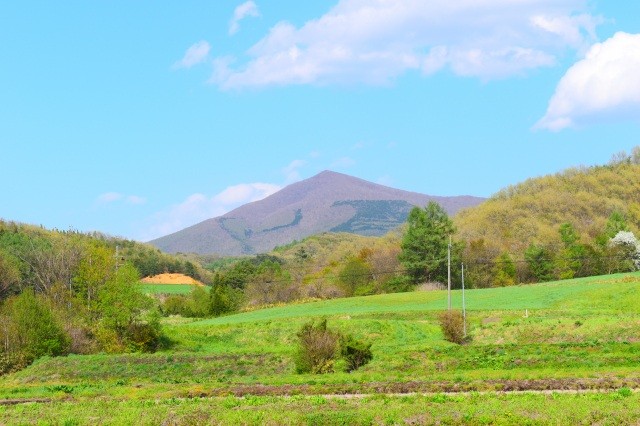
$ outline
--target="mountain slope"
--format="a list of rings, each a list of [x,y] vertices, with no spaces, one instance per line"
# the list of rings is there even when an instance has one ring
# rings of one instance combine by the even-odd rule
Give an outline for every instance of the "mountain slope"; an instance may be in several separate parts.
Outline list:
[[[170,235],[151,241],[152,244],[164,251],[172,253],[180,252],[206,254],[237,255],[267,252],[275,247],[322,232],[348,232],[363,235],[381,235],[403,223],[413,206],[423,206],[432,200],[441,204],[450,215],[463,208],[479,204],[484,199],[469,196],[451,197],[437,197],[395,189],[335,172],[325,171],[311,178],[293,184],[262,200],[244,205],[220,217],[210,219]]]

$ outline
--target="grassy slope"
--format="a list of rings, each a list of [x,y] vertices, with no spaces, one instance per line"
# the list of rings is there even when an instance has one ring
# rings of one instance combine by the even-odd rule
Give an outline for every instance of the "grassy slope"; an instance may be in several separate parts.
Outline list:
[[[629,296],[640,288],[640,274],[619,274],[602,277],[593,277],[540,284],[498,288],[469,290],[465,292],[467,310],[476,311],[556,309],[578,311],[585,308],[591,311],[640,311],[640,300]],[[352,315],[369,313],[418,312],[442,310],[447,307],[447,295],[445,291],[399,293],[333,300],[278,307],[197,322],[196,325],[204,326],[278,320],[301,317],[318,316]],[[452,293],[452,303],[454,307],[461,308],[462,291],[455,289]],[[611,288],[612,283],[619,284],[615,289]]]
[[[350,423],[432,423],[439,419],[452,423],[481,423],[497,418],[506,423],[533,421],[557,423],[593,423],[603,419],[624,420],[622,416],[640,416],[638,396],[615,390],[622,387],[640,387],[640,274],[636,273],[509,288],[468,291],[466,296],[474,342],[464,348],[444,342],[436,322],[437,311],[446,306],[446,292],[409,293],[338,300],[281,307],[202,321],[171,319],[165,324],[169,335],[177,342],[173,349],[155,354],[73,356],[40,360],[28,369],[0,379],[0,399],[23,398],[52,398],[57,402],[34,406],[0,407],[0,424],[20,418],[33,422],[67,418],[86,424],[98,418],[115,423],[160,423],[174,416],[177,423],[236,422],[239,417],[255,425],[272,418],[275,423],[331,424]],[[293,374],[296,330],[310,317],[328,317],[330,326],[373,342],[374,360],[359,371],[318,376]],[[296,393],[310,394],[464,390],[485,391],[520,388],[531,389],[608,388],[614,391],[588,395],[513,396],[503,397],[473,394],[454,397],[386,397],[341,401],[315,396],[286,397],[270,396],[241,399],[224,395],[263,394],[278,395]],[[187,401],[173,400],[174,397],[220,396],[224,398]],[[117,400],[126,406],[112,417],[105,415]],[[454,304],[459,306],[459,292],[454,292]],[[507,403],[511,410],[500,410]]]

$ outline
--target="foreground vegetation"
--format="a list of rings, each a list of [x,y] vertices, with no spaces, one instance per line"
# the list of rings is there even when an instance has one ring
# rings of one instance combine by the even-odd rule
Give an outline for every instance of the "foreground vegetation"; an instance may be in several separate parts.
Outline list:
[[[580,395],[555,393],[543,394],[505,394],[499,395],[475,393],[455,395],[444,394],[396,396],[381,395],[356,398],[313,396],[290,396],[282,397],[262,396],[183,399],[110,401],[57,402],[45,405],[35,404],[9,408],[0,407],[0,422],[30,424],[30,423],[75,425],[79,424],[136,425],[182,424],[186,425],[229,424],[258,425],[315,425],[319,426],[397,424],[416,425],[437,424],[466,425],[472,424],[491,425],[495,424],[514,425],[548,424],[603,425],[633,424],[640,416],[640,395],[623,390]]]
[[[156,301],[144,295],[139,283],[141,271],[185,272],[196,278],[209,277],[204,269],[188,260],[162,254],[157,250],[145,245],[97,234],[84,234],[73,231],[59,232],[0,220],[0,375],[23,368],[39,357],[102,352],[116,353],[127,352],[151,352],[163,345],[163,338]]]
[[[638,417],[638,394],[632,390],[640,387],[640,298],[640,273],[634,273],[515,287],[466,291],[471,342],[463,346],[446,342],[438,324],[438,315],[446,305],[446,292],[414,292],[343,299],[278,307],[205,320],[168,317],[162,325],[173,346],[153,354],[97,354],[38,359],[30,368],[0,378],[0,401],[42,401],[29,404],[0,405],[0,423],[103,424],[285,424],[431,424],[440,422],[452,424],[625,424]],[[297,333],[312,318],[325,318],[330,328],[372,343],[373,360],[356,371],[325,374],[296,374]],[[539,394],[495,394],[504,391],[545,391]],[[455,291],[453,305],[460,306],[461,292]],[[568,391],[592,391],[580,394],[562,393]]]

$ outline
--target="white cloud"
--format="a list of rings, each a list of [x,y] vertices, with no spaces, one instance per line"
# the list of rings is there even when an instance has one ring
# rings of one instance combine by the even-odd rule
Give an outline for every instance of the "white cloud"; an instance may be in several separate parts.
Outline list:
[[[276,192],[282,188],[277,185],[266,183],[253,183],[249,184],[241,184],[228,187],[223,191],[212,198],[212,200],[216,206],[231,206],[243,204],[260,200]]]
[[[107,192],[97,197],[96,202],[101,205],[110,204],[118,202],[125,202],[128,204],[141,205],[146,203],[146,199],[140,196],[132,195],[127,196],[120,193],[114,192]]]
[[[640,34],[631,34],[620,32],[604,42],[593,45],[582,60],[573,65],[561,79],[550,102],[545,116],[536,124],[534,128],[555,131],[600,120],[622,117],[640,119]]]
[[[175,232],[205,220],[220,216],[244,204],[263,199],[281,189],[278,185],[266,183],[250,183],[230,186],[214,196],[209,196],[198,193],[190,195],[182,203],[172,206],[166,210],[155,214],[152,220],[153,224],[141,239],[146,241]]]
[[[229,25],[229,34],[233,35],[239,31],[239,22],[247,17],[256,17],[260,16],[260,14],[257,5],[252,1],[248,1],[236,7],[232,18]]]
[[[581,14],[570,16],[551,16],[539,15],[531,17],[530,21],[532,25],[552,34],[559,36],[564,43],[571,47],[579,49],[584,49],[588,48],[588,40],[596,40],[596,28],[597,24],[602,23],[602,19],[593,17],[587,14]],[[589,36],[585,37],[584,31]]]
[[[189,47],[181,60],[174,63],[173,68],[176,69],[186,68],[187,69],[204,62],[207,58],[209,54],[211,48],[208,42],[203,40],[196,43]]]
[[[233,67],[226,59],[216,71],[217,78],[211,79],[223,89],[275,85],[352,83],[387,84],[395,78],[411,70],[420,71],[426,75],[448,68],[458,75],[489,79],[521,74],[530,69],[555,65],[557,57],[569,48],[580,50],[595,40],[595,28],[601,20],[588,13],[586,0],[346,0],[342,0],[322,17],[307,22],[299,28],[286,22],[277,23],[267,35],[248,50],[248,60]]]
[[[286,183],[289,184],[301,180],[301,175],[299,170],[308,164],[307,161],[298,159],[292,161],[289,165],[283,168],[282,171],[284,174]]]
[[[133,195],[129,196],[126,199],[129,204],[140,205],[145,204],[147,200],[145,198]]]
[[[101,194],[101,195],[97,197],[97,202],[102,204],[106,204],[115,202],[121,200],[123,197],[123,195],[119,193],[113,192],[109,192],[107,193]]]

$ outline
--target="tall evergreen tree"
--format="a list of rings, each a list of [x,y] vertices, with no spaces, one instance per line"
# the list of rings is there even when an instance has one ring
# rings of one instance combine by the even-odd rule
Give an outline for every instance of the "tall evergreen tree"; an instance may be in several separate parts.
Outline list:
[[[553,277],[553,254],[549,249],[540,245],[531,244],[524,253],[524,257],[528,267],[531,278],[538,282],[552,281]]]
[[[425,208],[413,208],[408,217],[408,226],[401,245],[402,250],[399,258],[414,283],[435,281],[446,282],[447,278],[447,249],[449,238],[455,230],[452,222],[442,207],[435,202],[430,202]]]

